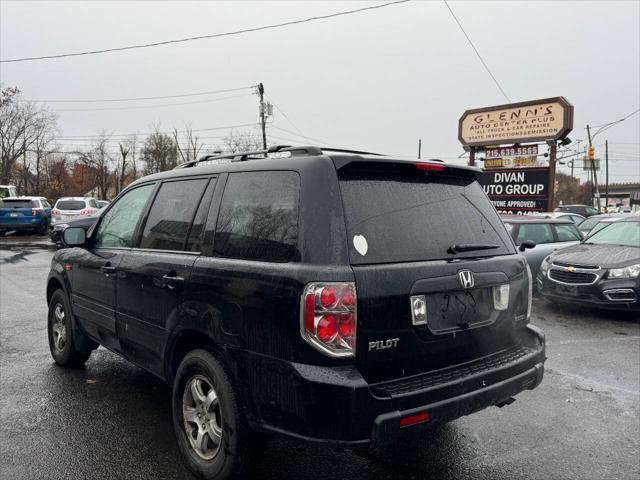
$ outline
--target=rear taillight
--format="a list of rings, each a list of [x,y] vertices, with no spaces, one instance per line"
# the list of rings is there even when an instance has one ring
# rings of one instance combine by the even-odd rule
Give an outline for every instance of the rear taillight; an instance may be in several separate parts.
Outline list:
[[[91,213],[92,213],[90,209],[84,209],[80,211],[80,215],[91,215]]]
[[[34,208],[32,210],[32,216],[37,216],[38,212],[38,210]]]
[[[52,215],[57,216],[59,216],[61,213],[62,212],[58,209],[54,208],[52,211]]]
[[[333,283],[314,283],[307,285],[302,295],[301,308],[301,333],[303,338],[316,349],[328,355],[336,357],[346,357],[353,356],[355,352],[357,316],[356,308],[357,300],[355,285],[353,282]]]

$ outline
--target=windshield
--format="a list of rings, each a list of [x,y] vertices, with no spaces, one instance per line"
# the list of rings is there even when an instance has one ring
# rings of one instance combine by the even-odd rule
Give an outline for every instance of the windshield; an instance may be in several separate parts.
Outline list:
[[[595,244],[609,244],[636,247],[640,247],[640,222],[619,222],[610,224],[590,237],[586,243]]]
[[[391,173],[359,172],[340,172],[340,182],[348,234],[351,264],[387,263],[458,258],[483,257],[513,253],[513,244],[495,210],[478,183],[474,179],[443,175],[433,176],[403,175]],[[457,249],[450,249],[454,246],[462,247]]]
[[[56,208],[60,210],[81,210],[85,208],[85,201],[81,200],[61,200],[56,203]]]

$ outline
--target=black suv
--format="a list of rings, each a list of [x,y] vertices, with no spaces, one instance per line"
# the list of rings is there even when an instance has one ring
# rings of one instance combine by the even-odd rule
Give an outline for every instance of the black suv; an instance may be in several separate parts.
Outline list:
[[[330,150],[313,147],[274,147],[268,151],[209,157],[136,181],[114,200],[91,229],[67,227],[62,237],[68,248],[55,253],[47,286],[49,346],[59,365],[81,364],[99,344],[173,384],[173,422],[178,443],[188,466],[202,478],[224,478],[244,472],[257,452],[257,439],[269,433],[332,446],[350,448],[386,445],[404,433],[445,422],[490,406],[511,404],[514,395],[541,383],[545,358],[544,335],[529,323],[532,284],[529,270],[477,180],[479,170],[431,161],[411,161],[360,152]],[[263,158],[276,151],[281,158]]]

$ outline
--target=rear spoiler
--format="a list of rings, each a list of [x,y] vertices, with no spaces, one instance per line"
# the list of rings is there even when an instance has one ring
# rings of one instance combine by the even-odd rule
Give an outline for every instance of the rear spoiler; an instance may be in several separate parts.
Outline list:
[[[482,168],[459,165],[453,165],[445,163],[441,160],[435,159],[423,160],[411,160],[380,156],[341,155],[339,156],[331,156],[336,169],[341,170],[359,168],[381,170],[401,170],[406,171],[412,167],[418,171],[423,171],[470,177],[477,179],[482,172]]]

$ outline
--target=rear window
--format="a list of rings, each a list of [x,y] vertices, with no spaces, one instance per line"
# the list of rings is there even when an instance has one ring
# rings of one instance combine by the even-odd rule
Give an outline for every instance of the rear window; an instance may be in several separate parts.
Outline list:
[[[0,208],[39,208],[35,200],[15,199],[4,199],[0,201]]]
[[[86,205],[84,200],[61,200],[56,203],[56,208],[60,210],[80,210],[84,209]]]
[[[339,177],[349,241],[351,264],[388,263],[457,258],[482,257],[514,253],[513,244],[504,226],[480,185],[471,178],[441,175],[433,176],[410,174],[404,175],[379,172],[341,171]],[[469,251],[453,254],[446,252],[451,245],[487,244],[496,245],[494,249]]]

